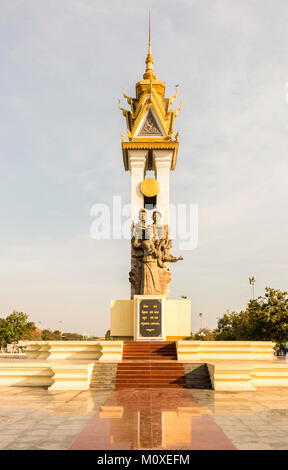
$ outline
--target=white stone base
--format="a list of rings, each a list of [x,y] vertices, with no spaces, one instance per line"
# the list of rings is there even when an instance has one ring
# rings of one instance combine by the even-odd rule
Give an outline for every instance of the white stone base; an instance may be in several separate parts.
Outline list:
[[[166,340],[180,340],[191,335],[191,303],[189,299],[165,299],[164,306],[164,331]],[[136,299],[140,296],[135,296],[134,300],[112,300],[111,303],[110,332],[111,336],[119,338],[130,338],[137,339],[136,331],[137,311]],[[151,298],[151,296],[147,296],[147,298]],[[160,296],[155,296],[156,298]]]

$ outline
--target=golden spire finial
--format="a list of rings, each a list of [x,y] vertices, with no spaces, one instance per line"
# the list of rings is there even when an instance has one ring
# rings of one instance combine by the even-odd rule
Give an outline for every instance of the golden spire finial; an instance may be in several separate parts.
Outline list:
[[[146,70],[143,76],[144,79],[156,79],[156,74],[154,73],[153,66],[154,60],[152,56],[151,49],[151,22],[150,11],[149,14],[149,34],[148,49],[148,53],[146,59]]]

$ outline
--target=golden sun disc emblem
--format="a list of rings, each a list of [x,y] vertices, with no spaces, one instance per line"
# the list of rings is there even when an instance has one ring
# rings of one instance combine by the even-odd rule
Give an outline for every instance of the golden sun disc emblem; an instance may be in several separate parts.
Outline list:
[[[141,191],[144,196],[149,197],[153,197],[157,195],[159,191],[159,185],[158,181],[154,178],[147,178],[143,180],[141,184]]]

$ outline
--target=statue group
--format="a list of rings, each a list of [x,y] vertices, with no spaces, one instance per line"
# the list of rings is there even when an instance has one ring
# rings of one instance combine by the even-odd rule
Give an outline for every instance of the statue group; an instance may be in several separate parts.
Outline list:
[[[170,250],[172,246],[172,242],[169,238],[169,232],[168,225],[160,225],[161,215],[158,211],[153,211],[153,225],[146,225],[147,216],[146,209],[141,209],[139,216],[139,222],[136,226],[132,224],[131,253],[131,270],[129,274],[129,280],[132,286],[131,293],[131,297],[135,294],[154,295],[166,295],[168,298],[169,284],[171,280],[171,273],[169,267],[169,263],[178,261],[184,259],[181,257],[175,257],[170,254]]]

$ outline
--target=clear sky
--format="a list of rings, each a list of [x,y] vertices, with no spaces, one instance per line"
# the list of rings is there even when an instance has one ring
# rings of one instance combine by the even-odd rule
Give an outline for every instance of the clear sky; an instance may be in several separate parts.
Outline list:
[[[288,174],[288,51],[288,0],[144,0],[0,0],[0,175],[1,230],[0,235],[0,316],[5,316],[15,309],[29,313],[32,320],[45,327],[103,335],[109,326],[109,304],[111,298],[129,298],[129,282],[130,246],[128,241],[95,241],[90,238],[91,207],[99,201],[111,205],[113,195],[122,195],[124,202],[129,202],[129,173],[123,171],[120,131],[125,131],[125,122],[116,104],[124,86],[128,95],[135,95],[134,83],[142,77],[147,50],[148,10],[152,18],[152,50],[157,77],[167,83],[167,95],[173,95],[175,84],[179,84],[179,95],[184,101],[174,129],[180,131],[180,145],[176,171],[171,177],[171,201],[199,204],[199,245],[195,251],[180,252],[175,242],[172,254],[184,256],[184,261],[172,267],[171,297],[186,295],[192,299],[193,330],[199,329],[199,312],[203,313],[203,326],[215,327],[219,316],[229,310],[244,308],[251,291],[247,277],[256,276],[256,295],[263,294],[265,285],[286,290],[288,278],[288,216],[287,212]]]

